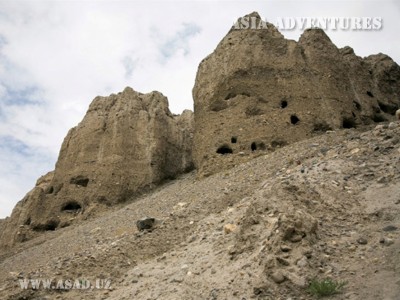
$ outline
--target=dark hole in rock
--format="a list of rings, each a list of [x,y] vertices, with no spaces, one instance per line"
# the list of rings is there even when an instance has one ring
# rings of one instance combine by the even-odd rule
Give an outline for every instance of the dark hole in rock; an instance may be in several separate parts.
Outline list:
[[[224,146],[219,147],[216,152],[217,153],[222,155],[229,154],[233,153],[232,149],[228,146],[226,145],[222,145]]]
[[[355,119],[356,115],[354,112],[353,113],[352,111],[352,115]]]
[[[356,128],[356,124],[354,119],[352,118],[344,117],[342,123],[342,127],[348,129],[352,128]]]
[[[73,184],[74,184],[85,187],[88,185],[89,181],[89,179],[87,177],[79,175],[79,176],[71,178],[70,183]]]
[[[366,92],[368,96],[373,97],[375,96],[371,93],[373,92],[368,91]]]
[[[24,225],[30,225],[31,223],[31,218],[29,217],[24,223]]]
[[[332,128],[329,124],[324,121],[316,123],[315,122],[313,129],[314,132],[325,132],[329,130],[332,130]]]
[[[388,120],[381,114],[377,113],[376,113],[372,116],[372,120],[377,123],[384,122]]]
[[[290,119],[291,123],[292,124],[294,125],[298,123],[300,120],[296,115],[291,115]]]
[[[80,210],[82,208],[80,204],[78,202],[74,201],[70,201],[68,202],[62,207],[62,211],[68,211],[70,212]]]
[[[237,143],[237,137],[233,136],[235,137],[231,137],[231,143]]]
[[[362,107],[361,108],[361,104],[356,101],[353,101],[353,106],[359,111],[360,111]]]
[[[261,150],[266,150],[267,147],[266,146],[264,142],[252,142],[250,147],[252,151]]]
[[[392,114],[390,115],[395,115],[396,109],[397,111],[397,106],[393,104],[386,104],[380,101],[378,101],[379,108],[385,113]]]
[[[58,222],[52,221],[48,222],[47,222],[44,227],[44,230],[47,231],[53,231],[57,228],[58,224]]]
[[[50,220],[43,224],[38,224],[34,226],[33,225],[33,230],[36,231],[54,231],[57,227],[59,223],[59,221],[54,220]]]
[[[282,100],[281,102],[281,106],[280,104],[281,108],[286,108],[288,106],[288,102],[286,100]]]

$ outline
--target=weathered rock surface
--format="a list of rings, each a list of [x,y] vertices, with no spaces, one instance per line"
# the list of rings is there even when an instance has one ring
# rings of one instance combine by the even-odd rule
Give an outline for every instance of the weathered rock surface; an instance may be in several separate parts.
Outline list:
[[[74,220],[86,218],[93,210],[123,202],[139,192],[152,187],[163,180],[172,178],[193,168],[191,152],[193,129],[193,112],[185,111],[179,116],[172,115],[168,108],[168,99],[159,92],[142,94],[127,87],[123,92],[105,97],[96,97],[91,104],[85,117],[78,126],[70,130],[63,142],[55,170],[39,179],[35,188],[24,197],[16,206],[11,217],[7,219],[5,228],[0,239],[4,245],[11,245],[16,241],[23,241],[29,238],[37,231],[45,231],[67,226]]]
[[[400,105],[400,67],[388,56],[380,54],[363,58],[356,56],[350,47],[339,49],[334,45],[324,31],[319,29],[309,29],[304,32],[298,42],[285,39],[271,23],[266,29],[231,29],[212,54],[205,58],[200,64],[193,91],[196,127],[194,141],[194,158],[196,166],[202,174],[209,174],[246,160],[260,150],[271,150],[331,129],[356,127],[360,125],[394,119],[395,111]],[[261,19],[256,12],[248,16]]]

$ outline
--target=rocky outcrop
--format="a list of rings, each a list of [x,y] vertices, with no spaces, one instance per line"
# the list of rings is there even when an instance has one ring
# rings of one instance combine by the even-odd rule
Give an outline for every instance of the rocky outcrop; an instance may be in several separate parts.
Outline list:
[[[352,128],[360,125],[394,119],[395,110],[400,106],[400,67],[388,56],[380,54],[363,58],[357,57],[349,46],[339,50],[321,29],[308,29],[303,33],[298,42],[285,39],[272,24],[267,24],[267,29],[262,26],[252,26],[247,29],[231,29],[212,54],[204,59],[199,67],[193,92],[196,125],[193,153],[196,166],[201,174],[207,175],[249,159],[261,151],[269,150],[307,138],[324,131],[341,128]],[[261,21],[258,13],[252,13],[249,17]]]
[[[193,168],[191,153],[193,129],[193,112],[185,111],[180,115],[172,115],[168,108],[168,99],[159,92],[142,94],[127,87],[123,92],[105,97],[96,97],[91,104],[87,113],[80,124],[70,130],[63,142],[55,170],[39,179],[34,189],[27,194],[24,199],[17,204],[10,218],[6,220],[5,228],[0,239],[5,246],[31,238],[37,232],[51,230],[68,225],[75,220],[85,218],[94,211],[123,202],[140,192],[150,188],[166,179],[170,179]]]
[[[329,130],[348,128],[395,119],[396,110],[400,107],[400,67],[388,56],[380,54],[363,58],[356,56],[350,46],[339,50],[321,29],[307,29],[298,41],[288,40],[270,23],[265,26],[251,26],[245,30],[235,25],[219,44],[215,51],[200,63],[193,92],[195,112],[185,111],[180,115],[172,115],[168,108],[168,99],[158,92],[141,94],[128,87],[119,94],[95,98],[81,124],[70,130],[63,143],[55,170],[39,179],[36,186],[16,206],[10,218],[0,222],[0,243],[6,246],[29,239],[38,232],[52,230],[67,226],[76,220],[85,219],[94,212],[125,201],[137,194],[196,166],[200,175],[208,175],[223,170],[260,154]],[[256,12],[247,16],[260,25],[262,20]]]

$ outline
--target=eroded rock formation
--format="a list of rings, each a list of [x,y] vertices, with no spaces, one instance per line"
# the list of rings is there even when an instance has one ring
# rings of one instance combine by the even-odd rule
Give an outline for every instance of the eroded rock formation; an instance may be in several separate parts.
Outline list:
[[[193,92],[195,114],[194,161],[201,174],[210,174],[248,159],[253,156],[260,150],[271,150],[331,129],[356,127],[361,124],[366,124],[393,119],[396,110],[400,105],[400,67],[388,56],[380,54],[363,58],[357,57],[349,46],[339,50],[321,29],[309,29],[304,32],[298,42],[285,39],[272,24],[267,24],[267,29],[231,29],[211,54],[202,61],[199,67]],[[246,17],[256,18],[260,23],[260,17],[256,12]]]
[[[158,92],[142,94],[128,88],[116,95],[95,98],[82,122],[76,127],[70,130],[63,143],[55,170],[39,179],[36,186],[16,206],[10,218],[0,222],[0,246],[12,246],[15,242],[30,239],[38,232],[52,230],[67,226],[76,220],[87,218],[91,213],[125,201],[135,195],[167,179],[192,169],[195,165],[201,175],[216,173],[260,154],[329,130],[347,128],[394,119],[396,111],[400,106],[400,67],[388,56],[380,54],[363,58],[356,56],[350,46],[339,50],[321,29],[307,29],[297,42],[285,39],[272,24],[267,24],[267,28],[253,29],[238,29],[232,28],[213,53],[203,60],[199,67],[193,92],[195,112],[185,111],[179,116],[172,115],[168,108],[168,99]],[[248,16],[261,20],[256,12]]]
[[[169,111],[167,98],[158,92],[142,94],[127,87],[123,92],[105,97],[96,97],[91,104],[87,113],[80,124],[70,130],[63,142],[55,170],[39,179],[34,189],[27,194],[16,206],[11,217],[7,219],[1,239],[5,245],[11,245],[16,241],[24,241],[39,231],[53,230],[59,227],[68,226],[74,219],[85,218],[93,211],[125,201],[137,193],[151,187],[165,179],[170,179],[193,168],[191,153],[193,129],[193,113],[185,110],[181,115],[175,116]]]

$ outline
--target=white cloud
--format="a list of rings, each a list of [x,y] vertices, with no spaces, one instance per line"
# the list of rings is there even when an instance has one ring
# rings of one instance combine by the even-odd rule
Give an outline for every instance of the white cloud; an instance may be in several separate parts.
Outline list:
[[[395,40],[400,12],[397,1],[243,1],[4,1],[0,3],[0,218],[8,215],[12,206],[32,187],[38,177],[53,167],[62,141],[69,128],[76,125],[82,118],[91,100],[97,95],[106,95],[120,91],[127,85],[141,92],[158,90],[169,98],[171,110],[176,113],[193,106],[191,93],[198,65],[203,58],[212,52],[237,18],[253,11],[258,11],[262,17],[271,20],[281,17],[334,16],[382,16],[384,20],[384,29],[377,32],[327,32],[332,40],[341,47],[351,45],[358,54],[364,56],[372,53],[385,52],[400,62],[400,43]],[[295,30],[282,33],[287,37],[297,39],[301,31]]]

